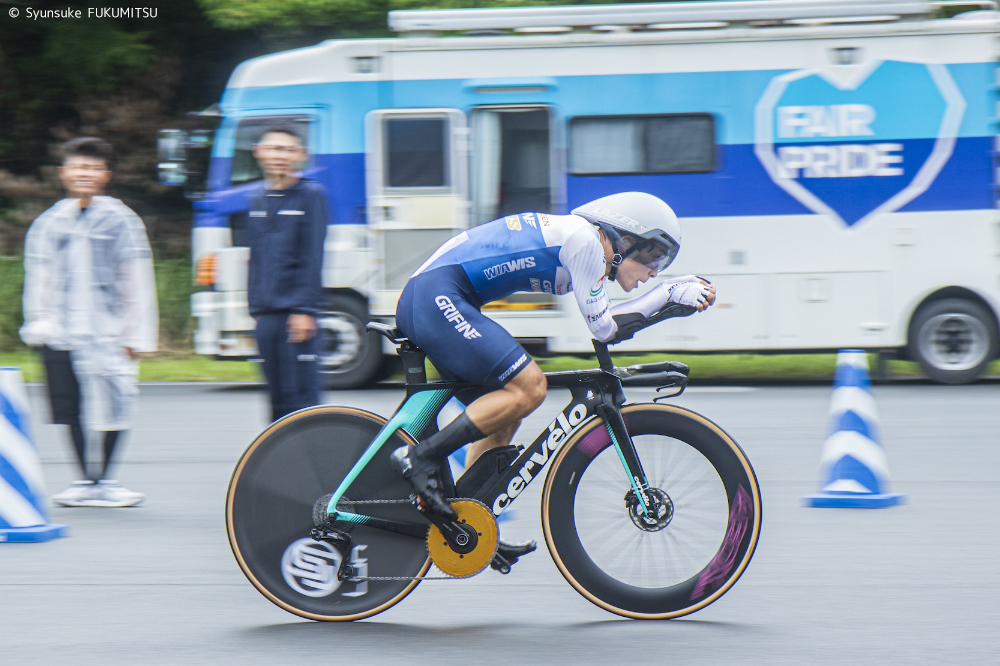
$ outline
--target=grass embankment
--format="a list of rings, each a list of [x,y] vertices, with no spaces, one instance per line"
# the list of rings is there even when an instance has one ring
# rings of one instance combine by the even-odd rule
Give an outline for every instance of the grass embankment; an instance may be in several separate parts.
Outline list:
[[[646,354],[642,355],[615,355],[615,363],[620,366],[659,361],[667,359],[683,362],[691,367],[691,376],[695,383],[701,380],[719,381],[832,379],[836,361],[836,354],[750,355],[746,354],[701,355]],[[142,358],[140,365],[140,381],[153,382],[192,381],[263,381],[259,364],[243,361],[220,361],[183,352],[166,352]],[[0,366],[21,367],[25,382],[44,382],[44,373],[37,355],[29,350],[0,354]],[[537,359],[545,371],[582,369],[596,367],[596,359],[571,356],[557,356]],[[893,377],[923,376],[916,362],[888,361],[888,374]],[[987,375],[1000,375],[1000,361],[993,363],[987,371]],[[869,355],[869,364],[874,370],[875,356]],[[429,377],[436,378],[436,373],[429,367]]]
[[[208,357],[179,352],[177,353],[162,353],[142,358],[140,365],[140,381],[150,382],[193,381],[262,381],[262,375],[258,364],[244,361],[218,361]],[[37,354],[26,350],[0,354],[0,366],[5,367],[12,366],[21,368],[24,382],[41,382],[45,380],[44,371]]]

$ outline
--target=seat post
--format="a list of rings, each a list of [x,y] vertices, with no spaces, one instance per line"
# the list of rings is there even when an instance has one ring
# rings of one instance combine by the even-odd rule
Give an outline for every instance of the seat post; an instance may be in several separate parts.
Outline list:
[[[404,340],[397,351],[404,362],[405,384],[423,383],[427,382],[425,363],[425,353],[408,340]]]

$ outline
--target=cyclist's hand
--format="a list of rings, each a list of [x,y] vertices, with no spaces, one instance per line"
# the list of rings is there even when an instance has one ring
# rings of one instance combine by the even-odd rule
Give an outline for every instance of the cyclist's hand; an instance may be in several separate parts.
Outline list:
[[[676,283],[671,286],[667,301],[671,303],[676,303],[696,308],[700,312],[705,310],[716,301],[716,287],[703,279],[689,281]]]

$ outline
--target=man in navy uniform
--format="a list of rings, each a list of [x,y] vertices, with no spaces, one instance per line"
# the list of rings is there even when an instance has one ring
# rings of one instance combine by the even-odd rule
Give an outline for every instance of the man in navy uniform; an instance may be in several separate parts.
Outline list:
[[[276,420],[290,413],[319,403],[316,322],[321,303],[321,273],[327,217],[324,189],[319,183],[299,175],[295,170],[308,156],[297,128],[290,124],[276,124],[266,129],[252,149],[265,179],[265,186],[252,197],[247,226],[250,250],[248,285],[249,312],[256,320],[255,335],[271,397],[272,419]]]

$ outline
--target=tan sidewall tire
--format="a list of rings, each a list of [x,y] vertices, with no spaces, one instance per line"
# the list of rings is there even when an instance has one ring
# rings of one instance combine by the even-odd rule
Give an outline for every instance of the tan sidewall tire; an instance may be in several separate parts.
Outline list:
[[[407,596],[421,581],[413,580],[397,595],[388,601],[371,610],[356,614],[340,616],[327,616],[303,611],[283,601],[270,592],[253,574],[243,557],[234,535],[234,523],[233,508],[234,492],[245,464],[253,454],[269,437],[282,428],[300,419],[319,413],[325,414],[336,413],[352,415],[372,421],[381,427],[387,423],[387,419],[371,412],[354,408],[335,406],[319,406],[301,410],[287,416],[272,424],[260,434],[242,455],[231,477],[227,491],[226,506],[226,523],[227,535],[231,549],[243,573],[258,591],[277,606],[291,613],[308,619],[322,621],[351,621],[370,617],[390,608]],[[396,432],[407,444],[417,444],[409,434],[401,429]],[[425,575],[431,564],[429,556],[417,576]]]
[[[552,537],[549,506],[555,478],[560,465],[575,445],[597,427],[605,427],[603,419],[592,417],[560,448],[546,477],[541,502],[543,532],[547,548],[561,574],[580,594],[596,605],[612,613],[635,619],[672,619],[698,611],[714,602],[729,590],[741,576],[753,556],[759,538],[761,522],[761,501],[759,483],[746,455],[735,441],[717,425],[699,414],[677,406],[646,403],[626,405],[621,411],[624,416],[641,411],[657,411],[679,415],[694,420],[710,429],[730,447],[741,463],[750,481],[754,513],[750,544],[744,556],[719,590],[689,607],[668,613],[656,614],[638,613],[614,606],[595,596],[571,574],[558,552]]]

